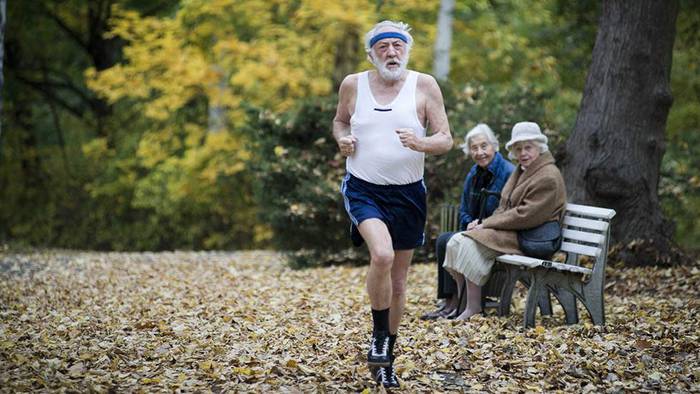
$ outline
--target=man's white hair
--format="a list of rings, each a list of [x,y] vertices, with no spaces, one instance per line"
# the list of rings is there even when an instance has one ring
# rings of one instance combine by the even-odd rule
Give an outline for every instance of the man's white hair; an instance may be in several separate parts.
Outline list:
[[[397,21],[384,20],[378,23],[370,30],[366,33],[364,43],[365,41],[365,47],[366,53],[370,53],[372,49],[370,46],[370,42],[373,37],[383,28],[390,27],[397,30],[406,36],[408,40],[406,44],[407,53],[410,52],[413,42],[413,38],[409,32],[411,29],[409,25],[403,22]]]

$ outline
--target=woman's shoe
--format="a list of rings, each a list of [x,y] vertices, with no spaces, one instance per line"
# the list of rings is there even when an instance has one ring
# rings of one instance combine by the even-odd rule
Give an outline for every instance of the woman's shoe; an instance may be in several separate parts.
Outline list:
[[[451,320],[456,318],[456,317],[460,316],[466,307],[466,288],[463,288],[459,295],[459,299],[457,307],[450,314],[446,316],[446,318]]]
[[[451,320],[455,319],[456,317],[460,315],[459,310],[457,309],[455,309],[450,312],[450,313],[445,316],[446,319]]]
[[[421,320],[435,320],[441,317],[442,317],[445,312],[446,307],[444,307],[435,311],[429,312],[425,314],[420,317]]]

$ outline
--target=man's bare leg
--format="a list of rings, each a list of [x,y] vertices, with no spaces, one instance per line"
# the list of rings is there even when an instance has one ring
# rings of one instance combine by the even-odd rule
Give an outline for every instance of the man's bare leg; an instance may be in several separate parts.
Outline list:
[[[372,309],[378,310],[382,310],[390,307],[392,298],[391,275],[392,268],[395,256],[390,235],[385,223],[378,219],[368,219],[361,222],[357,228],[368,246],[370,257],[370,266],[367,275],[366,282],[367,290]]]
[[[389,332],[390,328],[390,318],[392,299],[392,286],[391,275],[395,257],[391,239],[388,229],[380,219],[367,219],[359,224],[358,229],[368,246],[370,254],[370,266],[368,270],[366,282],[368,295],[372,309],[373,329],[372,339],[367,358],[369,366],[384,367],[390,366],[391,360]]]
[[[395,251],[395,257],[391,271],[392,293],[391,298],[390,321],[390,333],[394,336],[397,332],[405,307],[406,300],[407,278],[410,264],[414,251],[412,250],[399,250]]]

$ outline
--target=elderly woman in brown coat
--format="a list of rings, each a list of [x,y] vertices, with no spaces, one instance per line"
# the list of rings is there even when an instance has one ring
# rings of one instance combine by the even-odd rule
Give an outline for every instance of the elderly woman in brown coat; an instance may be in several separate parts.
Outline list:
[[[492,215],[479,224],[475,221],[469,224],[466,231],[459,236],[452,237],[447,246],[444,267],[455,279],[456,283],[466,283],[458,290],[463,300],[466,290],[466,306],[463,313],[455,319],[465,320],[476,314],[481,312],[481,288],[488,280],[495,258],[502,254],[522,254],[517,239],[517,231],[533,228],[550,221],[561,221],[565,212],[566,196],[564,181],[547,146],[547,138],[536,123],[528,122],[520,122],[513,126],[511,140],[505,145],[509,153],[509,158],[517,160],[518,165],[503,188],[499,205]]]

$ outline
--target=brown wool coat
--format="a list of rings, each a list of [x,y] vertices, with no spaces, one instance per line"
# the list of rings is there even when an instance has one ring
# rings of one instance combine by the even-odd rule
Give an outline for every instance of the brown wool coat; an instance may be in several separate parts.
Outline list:
[[[501,193],[501,199],[498,207],[491,216],[482,222],[484,228],[463,233],[480,243],[499,252],[507,254],[523,254],[519,248],[517,238],[517,230],[533,228],[548,221],[561,221],[565,212],[566,200],[566,193],[564,181],[550,152],[544,152],[531,164],[527,171],[523,171],[521,167],[517,166],[506,183]]]

